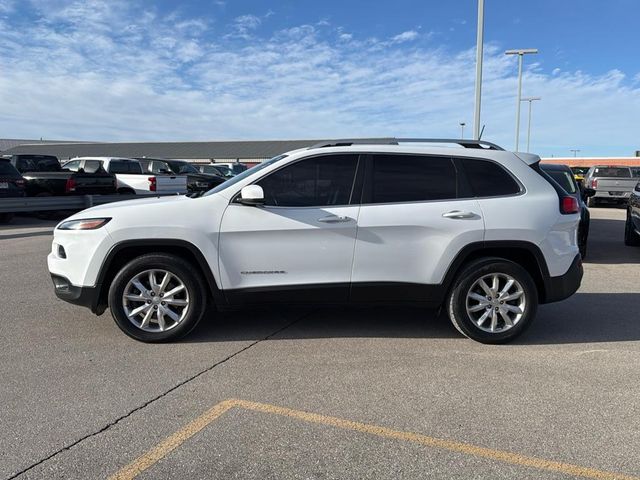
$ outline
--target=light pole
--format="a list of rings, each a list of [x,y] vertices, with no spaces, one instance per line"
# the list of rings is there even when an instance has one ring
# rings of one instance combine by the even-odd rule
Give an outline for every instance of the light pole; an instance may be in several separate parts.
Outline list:
[[[574,158],[578,155],[576,154],[582,150],[579,149],[570,149],[571,153],[572,151],[573,153]]]
[[[532,102],[535,101],[541,100],[541,97],[526,97],[521,99],[521,101],[525,101],[529,102],[528,115],[528,122],[527,141],[527,145],[526,152],[529,153],[530,149],[530,144],[531,124]]]
[[[459,124],[461,128],[461,139],[464,139],[464,128],[466,124],[465,122],[460,122]]]
[[[480,135],[480,123],[481,101],[482,72],[483,54],[483,41],[484,19],[484,0],[478,0],[477,36],[476,69],[475,100],[474,123],[474,139],[479,141]]]
[[[522,70],[523,56],[526,54],[537,54],[539,49],[515,49],[505,51],[505,55],[518,55],[518,90],[517,105],[516,122],[515,145],[515,151],[518,151],[519,147],[520,114],[521,99],[522,85]]]

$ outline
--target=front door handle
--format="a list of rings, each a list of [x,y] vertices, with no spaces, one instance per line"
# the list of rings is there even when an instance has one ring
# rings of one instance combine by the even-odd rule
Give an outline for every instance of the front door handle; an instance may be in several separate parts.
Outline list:
[[[352,220],[350,217],[333,215],[328,216],[324,217],[318,219],[318,222],[327,223],[341,223],[348,222]]]
[[[471,219],[479,217],[476,213],[472,212],[456,210],[454,210],[442,214],[442,217],[446,218],[455,219]]]

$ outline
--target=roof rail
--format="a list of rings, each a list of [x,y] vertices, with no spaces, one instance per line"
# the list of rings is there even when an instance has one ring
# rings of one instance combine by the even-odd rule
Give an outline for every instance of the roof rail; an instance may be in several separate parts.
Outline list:
[[[443,143],[456,144],[465,148],[495,150],[504,150],[502,147],[490,142],[482,140],[460,139],[447,139],[425,138],[400,138],[390,137],[388,138],[356,139],[344,139],[330,140],[318,143],[308,148],[310,149],[341,146],[364,145],[398,145],[401,143]]]

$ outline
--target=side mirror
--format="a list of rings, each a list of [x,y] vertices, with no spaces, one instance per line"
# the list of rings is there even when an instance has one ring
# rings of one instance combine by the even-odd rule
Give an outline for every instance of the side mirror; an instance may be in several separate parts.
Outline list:
[[[590,197],[594,196],[596,192],[594,189],[587,187],[586,186],[583,190],[583,193],[584,197]]]
[[[248,185],[241,189],[240,195],[237,199],[238,203],[249,206],[256,206],[265,204],[264,193],[262,187],[258,185]]]

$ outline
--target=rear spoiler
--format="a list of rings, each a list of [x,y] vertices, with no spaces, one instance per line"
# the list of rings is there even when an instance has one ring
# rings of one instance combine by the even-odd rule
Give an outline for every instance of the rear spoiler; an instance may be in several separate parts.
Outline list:
[[[533,165],[540,162],[542,160],[541,159],[538,155],[520,152],[514,152],[515,155],[528,165]]]

